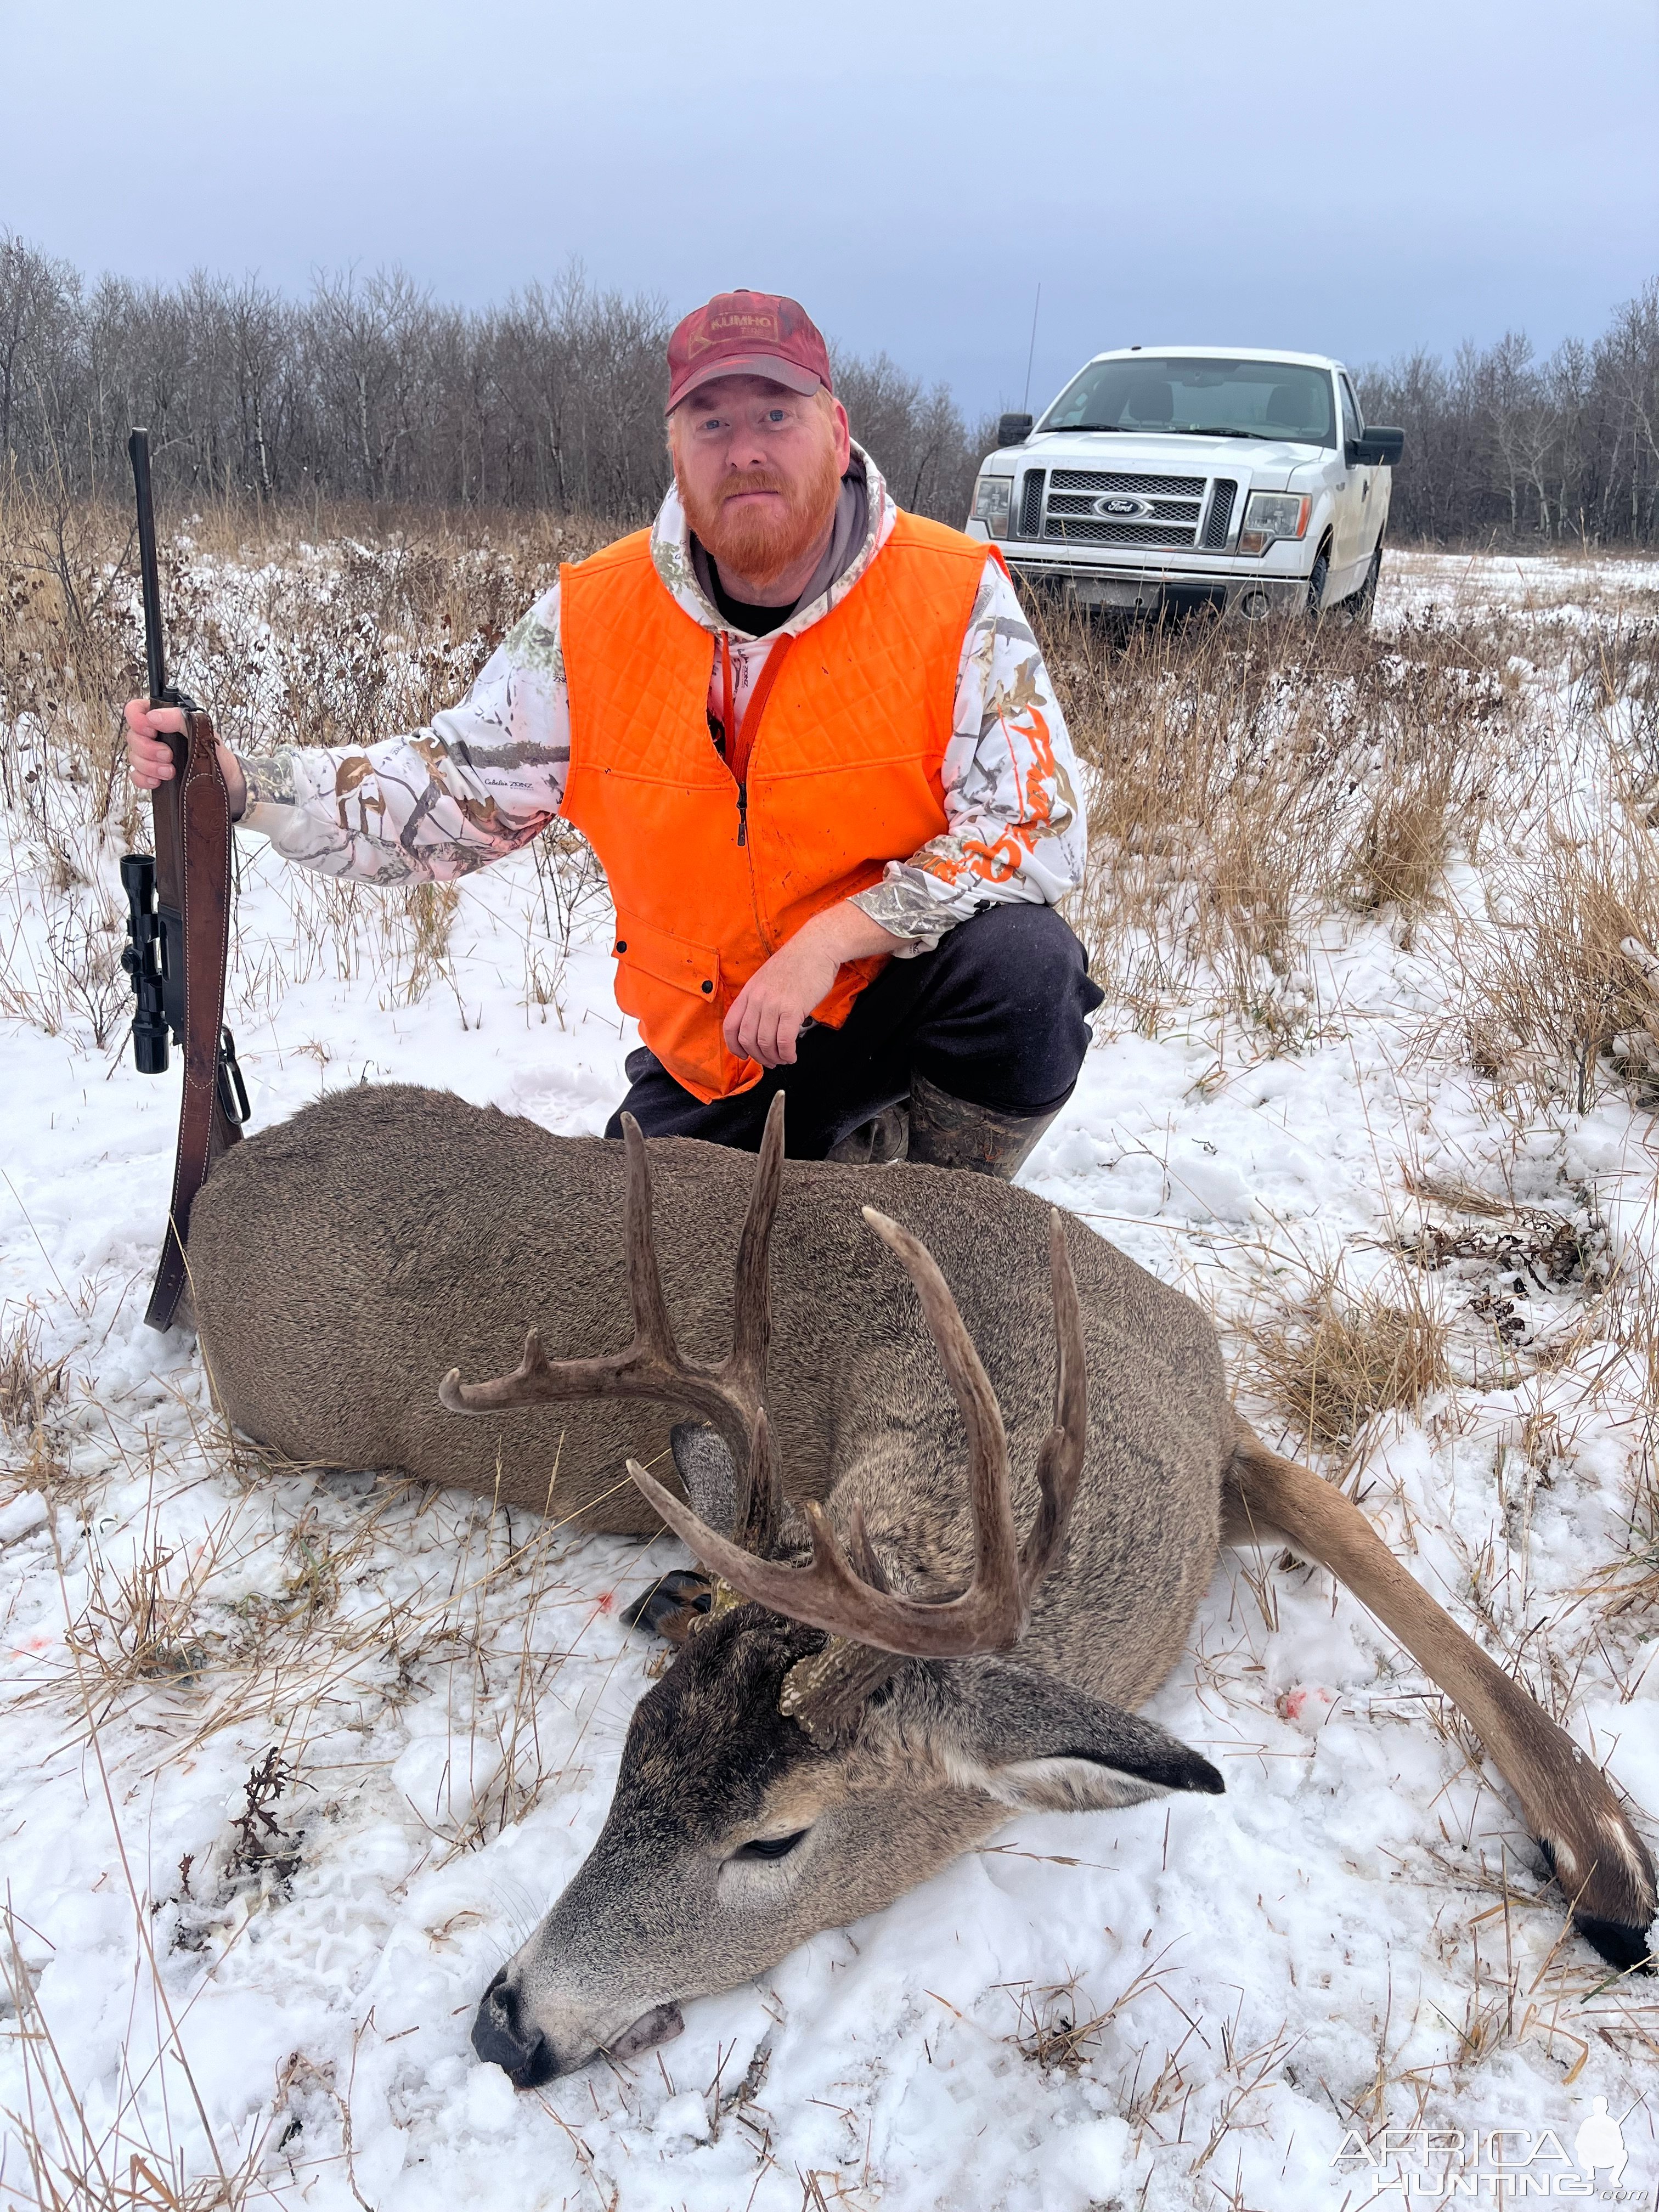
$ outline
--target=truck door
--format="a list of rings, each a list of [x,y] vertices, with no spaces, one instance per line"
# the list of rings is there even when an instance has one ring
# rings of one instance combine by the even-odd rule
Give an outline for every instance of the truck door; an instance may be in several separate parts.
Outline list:
[[[1372,505],[1377,472],[1375,467],[1349,464],[1345,466],[1346,489],[1338,494],[1333,561],[1334,583],[1341,595],[1358,587],[1376,538],[1378,524]],[[1346,372],[1338,372],[1340,430],[1345,455],[1363,434],[1363,417]]]

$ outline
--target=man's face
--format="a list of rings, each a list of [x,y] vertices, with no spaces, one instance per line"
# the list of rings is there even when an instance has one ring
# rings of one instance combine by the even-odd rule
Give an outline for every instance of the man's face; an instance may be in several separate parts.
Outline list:
[[[804,557],[829,529],[850,449],[846,410],[825,394],[802,396],[764,378],[743,374],[710,381],[690,394],[671,416],[671,447],[680,496],[693,531],[720,567],[763,587],[775,581]]]

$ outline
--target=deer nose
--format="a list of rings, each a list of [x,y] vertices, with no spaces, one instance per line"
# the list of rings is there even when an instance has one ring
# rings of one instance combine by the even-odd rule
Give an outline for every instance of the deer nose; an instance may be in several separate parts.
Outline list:
[[[473,2023],[471,2039],[477,2056],[484,2062],[500,2066],[518,2090],[537,2087],[551,2080],[559,2069],[546,2037],[524,2022],[519,1991],[508,1980],[507,1967],[498,1971],[485,1991]]]

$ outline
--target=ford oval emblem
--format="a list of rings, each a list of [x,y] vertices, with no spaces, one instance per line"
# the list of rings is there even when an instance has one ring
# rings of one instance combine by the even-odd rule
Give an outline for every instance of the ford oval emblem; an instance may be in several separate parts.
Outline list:
[[[1150,503],[1142,499],[1121,495],[1098,497],[1094,502],[1094,512],[1100,517],[1125,518],[1144,517],[1151,512]]]

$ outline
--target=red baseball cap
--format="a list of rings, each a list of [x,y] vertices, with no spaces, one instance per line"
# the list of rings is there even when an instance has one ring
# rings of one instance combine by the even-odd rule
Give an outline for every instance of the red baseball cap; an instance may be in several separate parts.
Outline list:
[[[725,375],[749,374],[765,377],[801,394],[833,390],[827,346],[819,331],[797,301],[787,297],[740,289],[715,296],[682,320],[671,337],[667,356],[671,382],[665,412],[670,412],[699,386]]]

